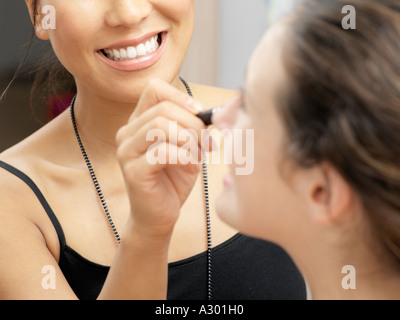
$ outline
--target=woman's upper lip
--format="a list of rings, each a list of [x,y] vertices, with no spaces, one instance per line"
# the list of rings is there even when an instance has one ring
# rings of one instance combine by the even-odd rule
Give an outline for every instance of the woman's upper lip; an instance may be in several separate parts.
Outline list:
[[[115,49],[133,46],[133,47],[145,42],[145,41],[158,34],[165,32],[166,31],[153,31],[155,32],[151,32],[145,33],[139,36],[132,39],[123,40],[106,46],[99,49],[99,50],[108,49]]]

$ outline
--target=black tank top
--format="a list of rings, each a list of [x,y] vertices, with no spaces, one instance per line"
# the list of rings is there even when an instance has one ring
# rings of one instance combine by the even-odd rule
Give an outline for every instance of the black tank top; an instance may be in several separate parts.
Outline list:
[[[213,265],[213,298],[217,300],[303,300],[307,298],[305,282],[292,260],[283,249],[272,243],[238,234],[212,249]],[[40,202],[52,223],[58,235],[60,246],[60,253],[59,266],[69,284],[79,299],[84,300],[93,300],[97,298],[105,281],[110,267],[97,264],[88,260],[67,245],[62,227],[53,211],[41,192],[33,181],[21,171],[1,161],[0,166],[25,182],[32,190]],[[172,300],[207,300],[207,254],[205,252],[177,262],[170,263],[168,267],[168,290],[167,299]]]

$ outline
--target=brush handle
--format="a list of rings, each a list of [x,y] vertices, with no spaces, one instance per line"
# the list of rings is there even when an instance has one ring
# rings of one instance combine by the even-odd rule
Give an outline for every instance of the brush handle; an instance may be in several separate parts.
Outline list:
[[[202,120],[206,126],[208,126],[212,124],[212,117],[219,109],[219,107],[215,107],[217,108],[210,109],[206,111],[202,112],[198,114],[195,115]]]

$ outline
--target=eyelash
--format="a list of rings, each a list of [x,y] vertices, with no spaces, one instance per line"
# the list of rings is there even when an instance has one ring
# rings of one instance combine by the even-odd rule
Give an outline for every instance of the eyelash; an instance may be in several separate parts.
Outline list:
[[[247,107],[244,100],[244,91],[242,88],[241,93],[239,100],[240,98],[240,111],[241,109],[244,113],[245,112],[247,111]]]

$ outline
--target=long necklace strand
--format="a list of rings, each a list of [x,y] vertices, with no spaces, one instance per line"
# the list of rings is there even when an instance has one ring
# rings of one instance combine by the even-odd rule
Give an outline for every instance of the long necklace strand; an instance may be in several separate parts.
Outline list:
[[[206,220],[207,226],[207,264],[208,270],[207,274],[208,278],[207,282],[208,284],[208,300],[212,300],[212,289],[213,285],[212,280],[212,241],[211,226],[210,211],[209,200],[208,177],[206,154],[204,152],[204,160],[202,164],[203,176],[204,195],[205,199]],[[187,82],[181,77],[179,78],[185,86],[188,93],[192,98],[193,96],[192,92]]]
[[[75,134],[83,157],[87,166],[93,182],[99,197],[105,213],[113,233],[119,245],[121,241],[120,236],[113,221],[100,186],[95,174],[93,167],[86,152],[78,131],[75,119],[74,108],[76,97],[76,95],[71,102],[70,111],[71,119]],[[208,300],[212,300],[213,287],[212,278],[212,245],[211,226],[210,211],[209,200],[208,177],[206,156],[204,156],[204,160],[202,166],[203,174],[203,180],[205,204],[206,215],[207,231],[207,294]],[[181,76],[180,79],[185,86],[188,94],[193,97],[192,91],[186,81]]]
[[[76,97],[75,95],[71,104],[70,110],[72,123],[78,143],[82,154],[91,176],[93,182],[99,197],[107,218],[111,227],[113,233],[119,245],[121,241],[120,236],[113,221],[107,205],[102,191],[97,179],[90,161],[82,142],[78,131],[75,119],[74,108]]]

